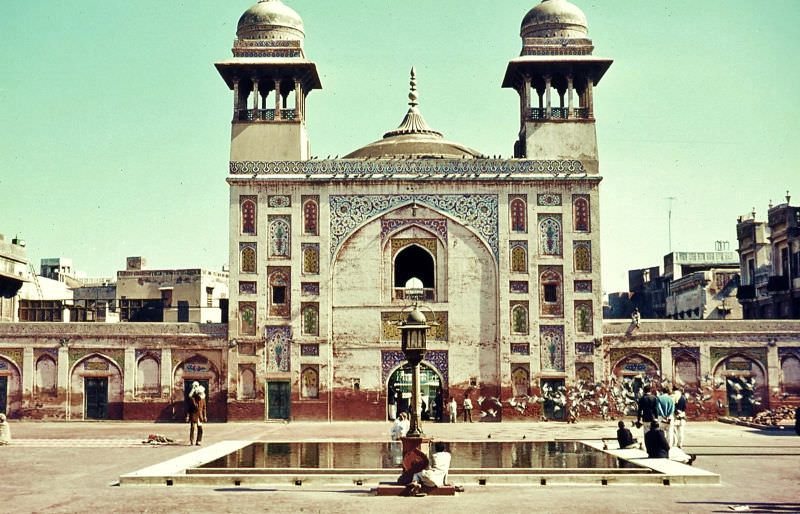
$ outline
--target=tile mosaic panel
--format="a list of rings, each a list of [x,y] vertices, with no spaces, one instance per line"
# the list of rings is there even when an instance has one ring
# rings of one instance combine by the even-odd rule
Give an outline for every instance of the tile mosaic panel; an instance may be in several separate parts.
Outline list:
[[[541,174],[556,175],[583,174],[587,171],[579,160],[524,160],[488,159],[473,160],[455,159],[417,159],[401,161],[379,160],[338,160],[288,161],[229,161],[229,172],[233,175],[316,175],[339,176],[345,179],[353,179],[352,175],[370,180],[377,178],[399,175],[446,175],[453,178],[462,177],[472,179],[475,174],[484,175],[537,175]]]
[[[389,219],[381,218],[381,239],[385,240],[388,235],[395,232],[401,228],[411,225],[416,225],[426,229],[440,237],[442,241],[446,243],[448,239],[447,223],[446,219],[403,218],[397,219]]]
[[[478,233],[491,250],[496,260],[499,258],[498,233],[499,229],[498,208],[498,196],[489,194],[439,195],[416,194],[412,195],[335,195],[330,197],[331,216],[330,221],[331,243],[331,259],[333,259],[338,248],[359,226],[375,217],[398,207],[414,202],[446,213]]]
[[[303,233],[307,235],[319,235],[319,196],[315,195],[302,195],[303,217]]]
[[[562,205],[562,195],[553,193],[541,193],[537,195],[537,205],[547,207],[556,207]]]
[[[268,372],[290,372],[291,342],[291,328],[284,326],[266,327],[267,363],[266,368]]]
[[[672,347],[671,350],[673,360],[674,360],[680,357],[688,357],[700,363],[700,349],[697,347]]]
[[[716,368],[720,361],[735,354],[743,355],[760,363],[764,369],[767,369],[767,348],[726,348],[712,347],[710,351],[711,355],[711,363],[712,369]]]
[[[592,256],[591,241],[574,241],[573,244],[574,268],[576,272],[581,272],[588,273],[592,272]]]
[[[303,243],[301,247],[303,262],[303,274],[312,275],[319,274],[320,270],[319,252],[321,247],[316,243]]]
[[[593,285],[591,280],[575,280],[574,283],[574,291],[577,293],[591,293],[593,290]]]
[[[547,256],[559,256],[563,255],[563,242],[562,219],[561,215],[555,214],[540,214],[538,218],[539,236],[539,249],[540,255]]]
[[[530,355],[530,345],[527,343],[511,343],[510,348],[511,354],[516,355],[526,355],[524,356]]]
[[[590,206],[590,200],[588,195],[573,195],[573,218],[575,231],[582,232],[591,232]]]
[[[594,342],[580,342],[575,344],[575,351],[577,355],[593,355],[595,348]]]
[[[291,197],[287,195],[269,195],[268,198],[268,207],[273,208],[286,208],[291,207]]]
[[[269,255],[272,259],[274,257],[281,258],[287,258],[291,256],[291,224],[289,216],[268,216],[269,236]]]
[[[517,233],[523,233],[527,232],[527,195],[509,195],[509,210],[511,231]]]
[[[304,296],[319,296],[320,292],[320,287],[319,283],[315,282],[302,282],[301,285],[301,294]]]
[[[582,334],[586,334],[590,335],[594,333],[593,324],[593,309],[591,300],[582,300],[580,301],[575,301],[574,319],[576,331]]]
[[[527,294],[529,291],[529,281],[510,281],[509,288],[510,293],[521,294]]]
[[[576,380],[580,380],[587,384],[594,384],[594,365],[586,363],[584,364],[576,364]]]
[[[301,344],[301,356],[306,357],[317,357],[320,355],[320,351],[319,344]]]
[[[433,367],[442,375],[443,381],[443,389],[449,387],[449,356],[447,350],[428,350],[425,355],[423,362]],[[402,351],[381,350],[381,359],[382,383],[387,383],[390,375],[393,370],[406,361],[405,356]]]
[[[542,371],[565,372],[565,357],[564,353],[565,347],[564,326],[551,326],[541,325],[540,330],[541,366]]]
[[[398,312],[381,312],[382,338],[383,341],[401,341],[401,332],[399,327],[396,322],[401,319],[402,313]],[[429,319],[428,322],[434,321],[439,324],[431,327],[428,332],[427,339],[435,341],[447,341],[448,337],[448,312],[433,312],[433,320]],[[425,312],[426,316],[430,317],[430,312]]]
[[[512,301],[510,304],[510,308],[511,334],[526,335],[529,333],[529,318],[528,301]]]
[[[410,245],[415,244],[428,250],[432,255],[435,258],[437,254],[437,240],[433,238],[416,238],[406,239],[400,238],[391,240],[391,254],[393,257],[402,249]]]
[[[244,295],[253,295],[257,294],[257,282],[251,281],[239,281],[239,294]]]

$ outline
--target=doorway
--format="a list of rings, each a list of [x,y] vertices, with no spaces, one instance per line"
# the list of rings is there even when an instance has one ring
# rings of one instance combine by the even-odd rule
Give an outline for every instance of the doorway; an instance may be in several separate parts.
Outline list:
[[[267,408],[267,418],[275,420],[290,420],[290,410],[291,388],[290,382],[286,381],[267,381],[267,399],[268,403]]]
[[[184,402],[185,412],[184,416],[190,415],[191,411],[191,403],[189,399],[189,394],[192,388],[192,384],[197,381],[205,390],[207,406],[208,409],[208,402],[210,397],[209,380],[197,379],[184,379]]]
[[[566,419],[566,407],[557,403],[554,399],[564,396],[559,390],[565,385],[565,379],[542,379],[541,384],[542,390],[547,389],[551,392],[546,397],[543,406],[543,411],[544,415],[548,420],[563,421]]]
[[[8,381],[8,377],[2,376],[0,379],[0,413],[7,414],[7,401]]]
[[[442,405],[443,399],[441,379],[435,370],[424,363],[420,363],[420,392],[422,401],[421,410],[421,419],[429,421],[441,421],[443,412]],[[393,372],[388,381],[387,407],[390,414],[398,414],[411,411],[412,385],[412,367],[406,364]]]
[[[726,389],[729,415],[733,417],[750,417],[754,415],[753,393],[752,386],[746,383],[746,378],[739,376],[728,376],[726,382]]]
[[[84,377],[84,384],[85,406],[85,419],[103,420],[108,419],[108,378],[104,377],[100,378],[96,377]]]

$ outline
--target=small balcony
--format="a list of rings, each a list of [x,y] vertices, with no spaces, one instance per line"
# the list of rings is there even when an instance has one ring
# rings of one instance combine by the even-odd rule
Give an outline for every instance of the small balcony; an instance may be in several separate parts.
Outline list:
[[[422,300],[426,302],[436,302],[435,288],[423,288],[423,296]],[[393,288],[393,300],[405,300],[405,288]]]
[[[257,109],[259,110],[248,109],[238,110],[237,119],[239,121],[248,121],[252,122],[267,121],[276,121],[276,109]],[[289,121],[297,119],[297,113],[296,109],[282,109],[280,112],[280,119]]]
[[[737,300],[754,300],[756,296],[755,286],[751,285],[740,285],[737,292]]]
[[[588,108],[574,108],[571,116],[569,108],[555,107],[550,107],[550,116],[547,116],[547,108],[531,108],[529,113],[528,120],[532,121],[548,119],[557,119],[561,120],[574,119],[590,119]]]
[[[778,275],[776,276],[770,276],[767,285],[767,290],[774,293],[785,292],[789,290],[789,277],[785,275]]]

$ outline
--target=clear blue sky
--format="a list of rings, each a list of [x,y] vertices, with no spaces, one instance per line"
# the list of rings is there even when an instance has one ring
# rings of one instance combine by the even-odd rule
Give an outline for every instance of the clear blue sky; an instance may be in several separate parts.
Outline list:
[[[91,275],[112,275],[129,255],[146,255],[151,267],[219,267],[227,261],[227,168],[232,97],[213,67],[213,61],[229,57],[237,20],[254,0],[136,1],[81,0],[77,2],[31,1],[10,3],[0,21],[0,233],[25,237],[33,263],[44,257],[66,256]],[[602,242],[604,291],[626,290],[626,269],[659,264],[667,249],[667,199],[674,196],[674,249],[711,250],[716,240],[735,241],[735,218],[755,207],[763,219],[769,200],[781,201],[789,188],[800,203],[800,29],[800,2],[793,0],[747,1],[715,0],[577,0],[588,17],[596,54],[616,59],[595,93],[602,175]],[[469,0],[351,0],[335,2],[287,0],[305,18],[307,55],[318,63],[325,90],[313,92],[307,105],[313,154],[347,154],[397,125],[405,112],[408,68],[417,66],[422,109],[429,123],[447,136],[488,154],[511,155],[518,125],[516,92],[499,88],[508,60],[520,54],[519,23],[537,0],[488,2]]]

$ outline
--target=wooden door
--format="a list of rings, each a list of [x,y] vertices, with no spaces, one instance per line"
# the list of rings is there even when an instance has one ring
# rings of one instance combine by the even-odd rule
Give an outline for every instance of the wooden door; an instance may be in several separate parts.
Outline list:
[[[0,378],[0,413],[7,414],[7,401],[8,381],[8,377],[4,376]]]
[[[85,395],[85,418],[101,420],[108,418],[108,378],[87,378],[84,379]]]
[[[290,382],[284,381],[270,381],[267,383],[268,399],[268,410],[267,415],[268,419],[282,419],[286,420],[290,419],[290,409],[291,389]]]

